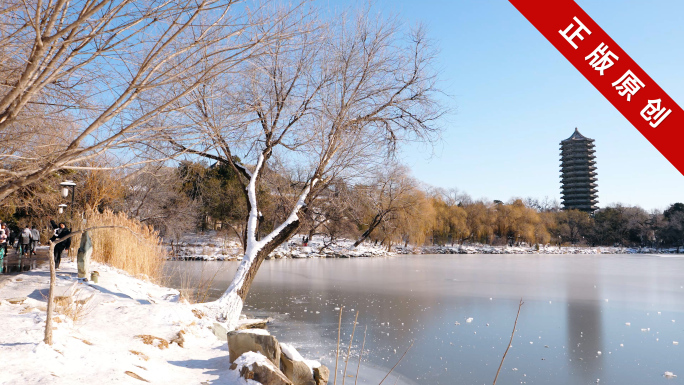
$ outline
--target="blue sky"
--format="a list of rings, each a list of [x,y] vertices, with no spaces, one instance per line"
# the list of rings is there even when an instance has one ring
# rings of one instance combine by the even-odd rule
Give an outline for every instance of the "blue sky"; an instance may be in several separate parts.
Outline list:
[[[639,205],[647,209],[664,208],[671,203],[684,200],[684,177],[506,0],[417,1],[405,0],[380,0],[374,5],[376,9],[397,14],[409,23],[423,22],[440,49],[441,88],[452,97],[448,102],[454,113],[445,120],[443,140],[434,150],[410,148],[403,150],[403,161],[411,167],[417,178],[431,185],[448,188],[455,187],[477,198],[508,200],[512,197],[548,197],[560,200],[559,167],[559,142],[571,135],[576,126],[583,135],[596,139],[599,194],[599,207],[618,202]],[[681,106],[684,101],[684,27],[684,1],[578,0],[579,5]]]

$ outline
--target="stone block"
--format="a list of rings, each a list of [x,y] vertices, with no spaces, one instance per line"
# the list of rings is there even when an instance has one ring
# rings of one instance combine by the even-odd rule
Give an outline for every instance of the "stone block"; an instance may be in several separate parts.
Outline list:
[[[280,367],[281,355],[281,349],[277,340],[274,336],[260,333],[253,333],[249,331],[234,331],[227,333],[227,339],[230,358],[230,362],[232,363],[245,352],[256,352],[263,355],[277,367]],[[260,330],[255,328],[255,331]]]

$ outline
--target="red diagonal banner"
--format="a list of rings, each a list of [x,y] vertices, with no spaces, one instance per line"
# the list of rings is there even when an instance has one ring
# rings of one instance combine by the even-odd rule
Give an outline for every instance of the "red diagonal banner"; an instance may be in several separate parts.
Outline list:
[[[635,127],[684,175],[684,169],[684,111],[604,31],[572,0],[509,0],[549,41],[616,108]]]

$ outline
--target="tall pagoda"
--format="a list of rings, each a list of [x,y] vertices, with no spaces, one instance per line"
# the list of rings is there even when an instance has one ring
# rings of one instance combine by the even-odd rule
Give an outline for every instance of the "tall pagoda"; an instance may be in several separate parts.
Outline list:
[[[561,158],[561,177],[562,191],[561,193],[563,206],[565,210],[576,209],[592,213],[597,209],[597,179],[596,174],[594,140],[583,136],[576,128],[573,134],[568,138],[560,142]]]

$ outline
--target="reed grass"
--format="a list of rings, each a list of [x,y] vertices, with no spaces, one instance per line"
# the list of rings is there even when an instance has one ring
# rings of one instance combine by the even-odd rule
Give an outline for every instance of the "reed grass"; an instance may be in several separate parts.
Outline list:
[[[356,327],[358,323],[358,318],[359,312],[357,310],[354,322],[344,367],[342,384],[344,385],[347,374],[347,366],[351,356],[351,351]],[[338,335],[336,356],[335,365],[335,373],[333,381],[333,385],[336,385],[336,377],[338,365],[340,348],[341,324],[342,316],[342,312],[345,306],[341,306],[338,325]],[[365,328],[363,342],[359,354],[359,358],[355,377],[355,385],[358,383],[359,373],[361,364],[361,360],[364,352],[367,332],[367,325]],[[408,352],[412,347],[415,341],[413,341],[396,363],[383,378],[378,385],[382,385],[382,384],[402,361]],[[398,382],[399,378],[398,376],[394,385]]]
[[[180,290],[181,297],[190,303],[204,303],[210,301],[211,291],[214,286],[217,276],[227,270],[230,266],[223,261],[218,267],[212,265],[212,269],[207,270],[205,262],[198,262],[202,266],[198,277],[196,277],[196,273],[183,267],[179,267],[171,272],[171,276],[167,277],[167,280],[172,281],[172,278],[177,277],[180,282]]]
[[[354,322],[352,331],[349,345],[344,368],[342,384],[343,385],[345,384],[345,380],[347,376],[347,368],[348,364],[351,354],[351,350],[353,342],[355,330],[357,323],[358,319],[359,311],[357,311]]]
[[[93,249],[92,260],[97,261],[125,271],[137,277],[157,282],[162,278],[162,270],[166,257],[167,252],[158,233],[152,227],[142,223],[135,219],[127,217],[124,212],[116,213],[106,209],[103,213],[93,210],[89,210],[84,215],[85,221],[84,227],[111,226],[121,226],[121,228],[100,229],[92,231],[90,235],[93,243]],[[80,243],[80,236],[75,236],[72,240],[72,249],[77,250]]]

